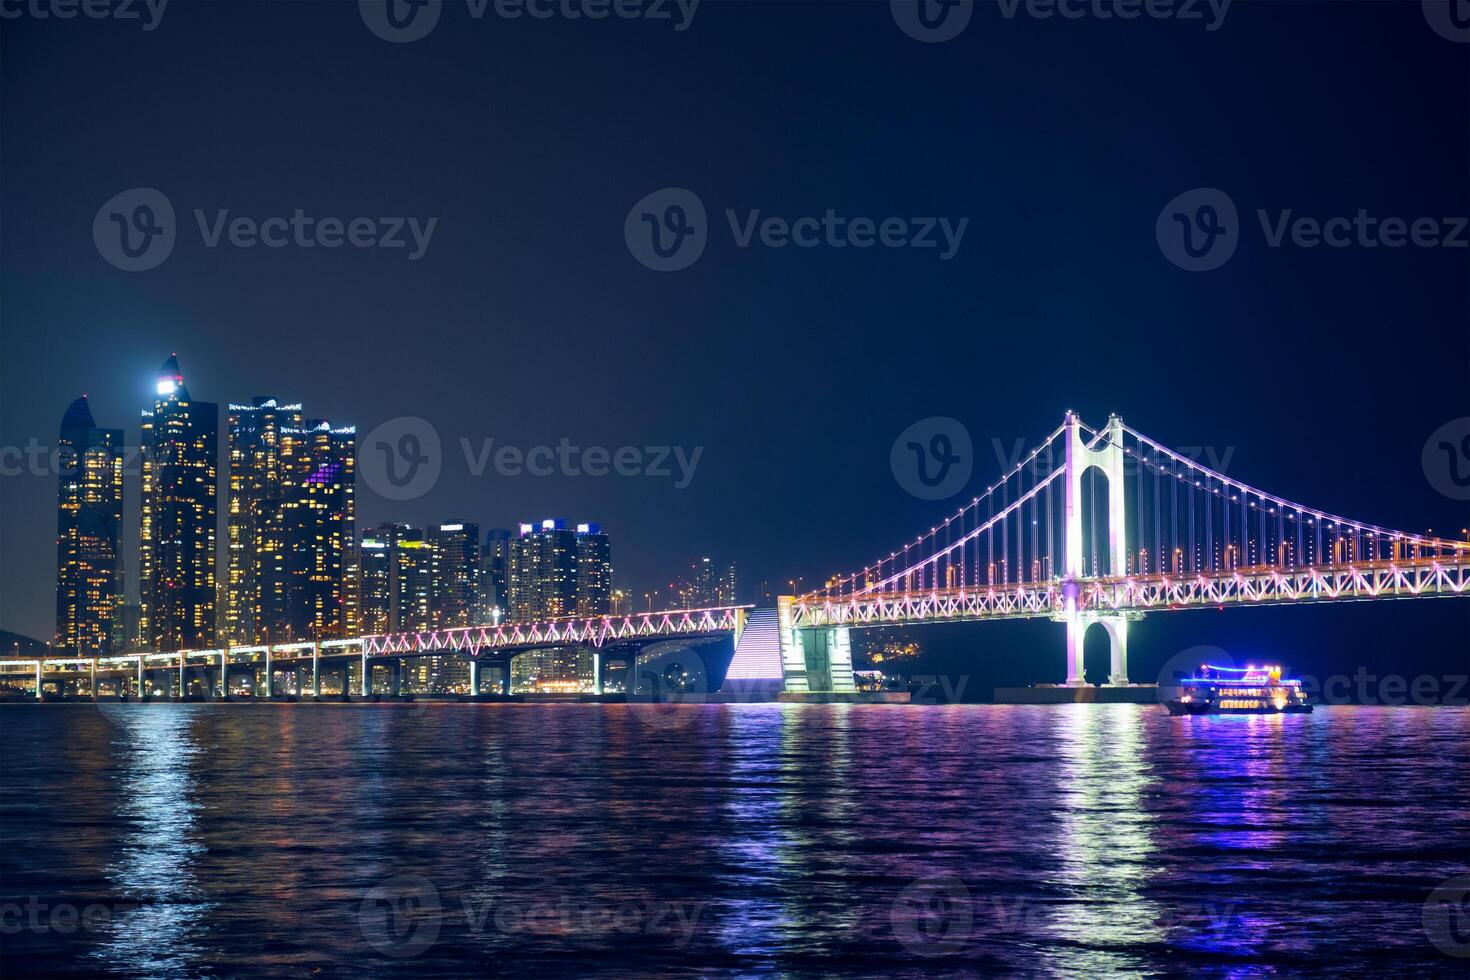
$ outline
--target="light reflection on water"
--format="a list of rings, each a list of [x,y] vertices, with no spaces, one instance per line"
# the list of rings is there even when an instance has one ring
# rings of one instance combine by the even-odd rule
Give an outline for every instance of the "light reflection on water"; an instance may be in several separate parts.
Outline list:
[[[102,871],[122,900],[106,942],[94,954],[100,961],[129,973],[154,976],[186,976],[204,952],[198,940],[206,933],[211,904],[202,900],[192,865],[203,850],[196,833],[197,803],[191,786],[200,750],[190,739],[195,707],[181,704],[171,711],[124,711],[111,713],[125,745],[119,756],[126,760],[119,814],[127,826],[118,858]]]
[[[53,705],[0,707],[0,902],[105,903],[117,911],[102,927],[68,934],[27,930],[4,937],[0,974],[199,976],[325,973],[426,977],[489,971],[535,974],[610,968],[783,975],[854,968],[904,974],[1019,972],[1062,976],[1183,971],[1230,977],[1274,957],[1290,969],[1426,971],[1453,964],[1425,941],[1420,912],[1430,888],[1465,870],[1470,829],[1470,711],[1330,707],[1308,717],[1179,718],[1141,706],[686,706],[649,712],[629,705],[163,705],[110,707]],[[365,895],[397,875],[425,883],[388,938],[425,937],[413,956],[387,956],[364,937]],[[672,903],[691,918],[688,933],[656,928]]]

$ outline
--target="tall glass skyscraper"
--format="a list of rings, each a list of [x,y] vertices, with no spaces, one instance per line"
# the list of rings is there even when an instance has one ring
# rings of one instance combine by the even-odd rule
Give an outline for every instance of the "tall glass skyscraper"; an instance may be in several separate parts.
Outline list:
[[[285,635],[295,640],[335,639],[355,634],[357,628],[358,603],[353,584],[352,547],[355,540],[355,427],[334,427],[326,420],[312,419],[303,428],[283,431],[285,480],[282,517],[286,554],[286,596]]]
[[[334,428],[324,420],[303,420],[300,404],[281,405],[275,398],[257,397],[251,405],[229,405],[229,465],[228,574],[226,629],[229,640],[236,643],[274,643],[351,636],[357,628],[358,600],[353,557],[355,538],[355,428]]]
[[[284,629],[286,614],[286,545],[282,511],[288,477],[282,457],[288,439],[282,434],[302,429],[301,404],[279,405],[275,398],[257,397],[251,405],[228,405],[229,471],[228,481],[226,638],[230,643],[247,644],[286,640]]]
[[[577,594],[576,613],[583,616],[606,615],[611,612],[612,598],[612,565],[610,540],[599,524],[586,523],[577,525],[576,540],[577,562]]]
[[[140,633],[146,646],[162,651],[214,647],[216,638],[216,559],[218,447],[218,405],[191,400],[175,356],[169,356],[157,378],[154,410],[142,412],[142,476],[140,546]]]
[[[432,625],[437,629],[480,625],[481,594],[481,574],[478,524],[456,520],[452,522],[431,526],[428,533],[433,555],[432,590]]]
[[[562,519],[544,520],[540,525],[522,524],[517,537],[511,542],[508,578],[511,620],[522,622],[573,615],[577,605],[577,535]]]
[[[123,519],[123,439],[121,430],[97,428],[85,395],[71,403],[62,421],[59,435],[60,465],[58,492],[56,623],[55,642],[58,650],[81,656],[92,656],[112,651],[114,621],[120,620],[124,596],[121,539]]]

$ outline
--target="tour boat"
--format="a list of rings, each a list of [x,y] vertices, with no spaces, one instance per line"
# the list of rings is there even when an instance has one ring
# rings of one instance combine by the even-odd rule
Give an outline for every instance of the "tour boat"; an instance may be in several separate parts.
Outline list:
[[[1281,666],[1234,668],[1203,664],[1195,677],[1182,678],[1180,696],[1165,703],[1171,715],[1311,713],[1312,707],[1302,690],[1300,679],[1283,679]]]

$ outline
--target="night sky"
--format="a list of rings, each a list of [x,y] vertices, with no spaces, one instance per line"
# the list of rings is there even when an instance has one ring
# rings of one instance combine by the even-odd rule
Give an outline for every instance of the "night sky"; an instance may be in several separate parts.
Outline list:
[[[425,496],[389,501],[359,480],[358,525],[467,518],[489,528],[553,516],[602,522],[612,536],[618,583],[642,593],[701,555],[737,562],[747,600],[761,581],[818,580],[883,556],[959,503],[911,497],[890,471],[889,448],[902,429],[932,415],[960,419],[976,447],[971,496],[1000,471],[994,445],[1043,438],[1070,407],[1098,426],[1113,412],[1167,445],[1211,447],[1236,478],[1310,505],[1393,528],[1455,532],[1470,521],[1468,505],[1438,491],[1420,456],[1432,432],[1470,412],[1470,248],[1270,247],[1255,212],[1444,219],[1470,214],[1470,45],[1439,36],[1415,2],[1235,2],[1215,31],[1206,19],[1039,19],[982,2],[957,39],[921,44],[899,28],[888,3],[701,3],[684,31],[672,20],[473,17],[462,0],[447,0],[433,32],[413,43],[388,43],[368,29],[356,3],[173,2],[153,31],[132,20],[2,20],[0,446],[51,445],[69,400],[87,392],[100,425],[124,428],[132,445],[160,363],[175,351],[194,398],[223,403],[272,394],[362,433],[400,415],[427,419],[443,444],[442,476]],[[1153,616],[1134,631],[1135,681],[1194,643],[1283,659],[1303,670],[1463,673],[1470,669],[1470,601],[1435,601]],[[55,476],[8,471],[0,483],[0,627],[45,639],[54,627]],[[426,249],[205,247],[193,209],[214,215],[438,218]],[[956,255],[937,249],[737,246],[724,211],[760,215],[970,219]],[[460,442],[702,448],[694,478],[471,475]],[[1061,680],[1062,630],[1047,623],[938,628],[919,634],[941,666],[1000,681]],[[1240,209],[1240,248],[1221,269],[1185,272],[1160,252],[1154,223],[1169,200],[1197,186],[1223,189]],[[178,242],[158,268],[126,273],[101,258],[92,222],[106,200],[136,186],[162,190],[178,214]],[[708,247],[688,269],[652,272],[630,254],[623,224],[639,199],[668,186],[693,190],[708,211]],[[137,481],[129,478],[128,581],[135,594]]]

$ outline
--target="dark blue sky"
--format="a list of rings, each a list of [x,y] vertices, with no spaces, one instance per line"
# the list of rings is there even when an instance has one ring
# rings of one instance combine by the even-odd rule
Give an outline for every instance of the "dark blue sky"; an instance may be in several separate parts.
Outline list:
[[[686,31],[666,21],[475,18],[456,0],[422,41],[391,45],[367,30],[356,3],[172,3],[154,31],[121,21],[2,20],[0,444],[50,443],[68,401],[87,391],[100,424],[125,427],[132,443],[159,364],[176,350],[194,397],[223,403],[273,393],[362,432],[402,414],[428,419],[445,444],[444,475],[425,497],[396,503],[360,487],[359,523],[465,517],[493,527],[552,515],[603,522],[613,536],[619,581],[642,590],[701,553],[738,561],[745,584],[851,570],[913,536],[950,507],[909,497],[889,472],[889,445],[908,424],[938,414],[962,420],[977,448],[973,493],[1000,469],[991,443],[1043,437],[1071,407],[1099,425],[1111,411],[1167,444],[1230,451],[1230,475],[1317,507],[1402,529],[1464,527],[1467,506],[1436,491],[1420,462],[1429,434],[1470,412],[1470,249],[1269,247],[1254,212],[1446,218],[1470,214],[1470,46],[1438,36],[1417,3],[1235,2],[1218,30],[1172,18],[1041,20],[984,2],[956,40],[923,45],[897,28],[888,3],[702,3]],[[1442,670],[1470,662],[1470,603],[1430,602],[1363,608],[1155,617],[1136,633],[1137,656],[1162,658],[1190,643],[1274,644],[1302,663],[1327,662],[1350,639],[1365,650],[1351,662]],[[52,627],[55,479],[22,474],[4,477],[0,626],[43,637]],[[213,214],[438,217],[431,244],[418,262],[396,249],[205,248],[193,209]],[[662,478],[471,477],[458,440],[504,443],[704,447],[692,484],[681,491]],[[970,224],[952,261],[922,249],[737,248],[725,209],[779,216],[966,217]],[[158,269],[128,274],[101,260],[90,231],[102,202],[134,186],[161,189],[179,214],[179,243]],[[709,247],[691,268],[658,274],[634,261],[622,234],[632,204],[665,186],[694,190],[710,214]],[[1154,222],[1169,199],[1198,186],[1225,190],[1242,215],[1238,253],[1214,272],[1186,273],[1160,253]],[[1037,625],[971,633],[1017,661],[1045,652],[1044,671],[1060,670],[1060,633]]]

